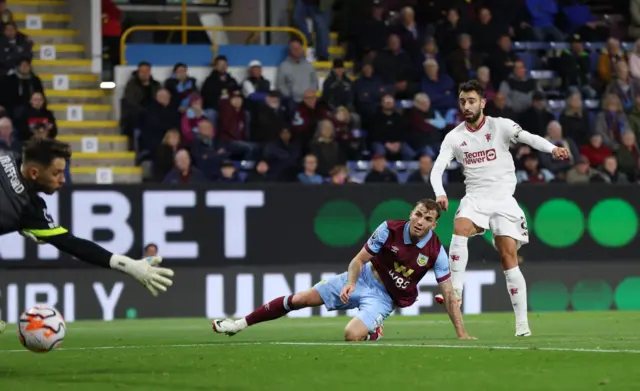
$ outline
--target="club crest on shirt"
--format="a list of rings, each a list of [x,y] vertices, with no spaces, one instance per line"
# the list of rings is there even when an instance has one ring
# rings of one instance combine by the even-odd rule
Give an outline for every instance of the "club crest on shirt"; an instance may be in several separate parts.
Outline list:
[[[418,265],[423,267],[424,266],[428,263],[429,257],[422,254],[419,254],[417,260]]]

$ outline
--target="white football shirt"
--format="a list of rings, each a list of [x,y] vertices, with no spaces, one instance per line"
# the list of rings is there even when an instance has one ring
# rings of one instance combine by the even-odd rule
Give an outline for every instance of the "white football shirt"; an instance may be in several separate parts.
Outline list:
[[[517,135],[523,130],[520,126],[510,119],[485,116],[476,129],[471,129],[465,121],[452,130],[445,136],[440,152],[434,166],[442,167],[442,171],[454,159],[462,166],[465,179],[466,194],[473,196],[500,198],[514,195],[517,181],[513,159],[509,150],[511,144],[516,142]],[[446,195],[441,178],[437,181],[431,180],[436,196]]]

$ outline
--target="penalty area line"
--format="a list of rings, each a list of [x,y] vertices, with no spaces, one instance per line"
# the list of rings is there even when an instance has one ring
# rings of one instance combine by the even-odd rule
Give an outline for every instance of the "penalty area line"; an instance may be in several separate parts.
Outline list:
[[[147,349],[184,348],[219,347],[260,346],[286,346],[305,347],[314,346],[337,347],[368,348],[412,348],[435,349],[464,349],[487,350],[520,351],[543,351],[560,352],[626,354],[640,354],[640,350],[624,349],[571,348],[553,347],[504,346],[476,345],[421,344],[387,343],[375,343],[369,342],[365,343],[335,342],[241,342],[237,343],[210,343],[188,344],[143,345],[103,346],[92,347],[62,348],[56,349],[56,351],[85,351]],[[16,349],[14,350],[0,350],[0,354],[7,353],[25,353],[30,352],[26,349]]]

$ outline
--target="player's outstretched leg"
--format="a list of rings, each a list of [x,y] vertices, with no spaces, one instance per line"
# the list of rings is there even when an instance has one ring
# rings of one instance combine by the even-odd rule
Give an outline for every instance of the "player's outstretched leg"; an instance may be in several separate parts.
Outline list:
[[[225,334],[232,336],[250,326],[263,322],[277,319],[286,315],[291,311],[309,307],[319,306],[323,304],[323,300],[317,289],[314,287],[311,289],[291,295],[277,298],[263,305],[245,317],[237,320],[227,319],[214,319],[212,322],[214,332]]]
[[[531,333],[528,322],[528,313],[527,288],[525,279],[519,267],[517,251],[517,241],[511,237],[505,236],[495,236],[495,244],[500,256],[505,276],[507,287],[515,314],[516,322],[516,336],[530,336]]]

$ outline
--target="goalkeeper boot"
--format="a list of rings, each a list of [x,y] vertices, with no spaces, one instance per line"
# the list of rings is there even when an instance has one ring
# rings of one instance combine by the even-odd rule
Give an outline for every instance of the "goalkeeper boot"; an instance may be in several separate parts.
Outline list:
[[[213,331],[216,333],[225,334],[229,336],[233,336],[242,330],[240,326],[234,320],[230,319],[214,319],[212,321]]]

